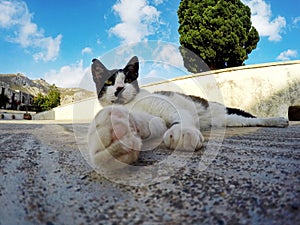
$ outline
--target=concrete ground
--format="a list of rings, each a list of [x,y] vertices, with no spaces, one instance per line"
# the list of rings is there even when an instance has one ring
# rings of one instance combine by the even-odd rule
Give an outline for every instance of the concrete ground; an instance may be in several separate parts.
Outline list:
[[[143,152],[141,159],[136,165],[142,167],[133,171],[124,170],[112,177],[95,172],[84,158],[85,138],[88,124],[59,123],[35,121],[0,121],[0,225],[10,225],[43,224],[47,225],[68,224],[209,224],[299,224],[300,218],[300,122],[294,122],[287,128],[227,128],[224,140],[221,131],[212,134],[211,141],[206,143],[203,149],[185,158],[185,153],[173,154],[161,146],[153,151]],[[146,169],[164,160],[168,166],[152,169],[158,173],[152,175],[153,180]],[[123,172],[128,173],[129,180]],[[204,135],[209,138],[210,132]],[[182,164],[176,162],[177,158]]]

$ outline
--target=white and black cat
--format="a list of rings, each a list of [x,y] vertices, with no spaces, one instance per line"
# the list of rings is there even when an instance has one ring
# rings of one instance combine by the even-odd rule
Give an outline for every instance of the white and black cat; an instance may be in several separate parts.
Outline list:
[[[98,59],[94,59],[91,68],[98,95],[99,102],[104,108],[98,112],[91,124],[88,135],[89,149],[90,156],[92,161],[96,167],[108,166],[113,162],[120,161],[122,166],[137,161],[140,151],[145,150],[157,145],[157,143],[162,142],[170,149],[176,149],[193,151],[202,147],[204,139],[200,131],[211,127],[222,127],[259,126],[282,127],[288,126],[288,121],[284,118],[256,118],[250,114],[238,109],[231,108],[227,108],[221,104],[214,102],[209,102],[199,97],[186,95],[179,93],[162,91],[153,93],[140,89],[137,80],[139,73],[139,63],[138,59],[135,55],[123,69],[115,70],[108,70]]]

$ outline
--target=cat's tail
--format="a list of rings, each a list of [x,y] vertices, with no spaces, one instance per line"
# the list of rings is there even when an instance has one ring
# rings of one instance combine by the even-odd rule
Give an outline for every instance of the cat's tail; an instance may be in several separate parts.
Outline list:
[[[248,127],[252,126],[267,127],[286,127],[289,125],[289,121],[286,119],[282,117],[262,118],[258,118],[249,113],[239,109],[233,108],[226,108],[227,113],[226,118],[226,126],[229,127]]]
[[[234,108],[226,107],[226,113],[229,115],[235,114],[236,115],[242,116],[248,118],[256,118],[255,116],[247,112],[237,108]]]

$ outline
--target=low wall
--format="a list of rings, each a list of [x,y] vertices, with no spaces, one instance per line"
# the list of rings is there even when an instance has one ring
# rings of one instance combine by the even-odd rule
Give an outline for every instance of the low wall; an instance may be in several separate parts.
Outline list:
[[[245,66],[219,70],[185,76],[166,81],[149,84],[142,87],[152,92],[162,90],[176,91],[203,97],[211,101],[215,101],[225,104],[226,106],[239,108],[249,112],[259,117],[265,117],[282,116],[288,118],[288,110],[289,106],[300,105],[300,61],[291,61],[287,62],[273,63]],[[96,98],[92,98],[84,101],[78,102],[74,104],[58,107],[50,111],[49,114],[54,115],[54,119],[59,120],[89,121],[94,117],[95,113],[101,109]],[[39,119],[39,113],[34,118]]]
[[[33,116],[33,120],[54,120],[56,119],[55,114],[55,109],[53,109],[48,111],[37,113],[37,114]],[[71,118],[68,119],[71,120]],[[57,119],[59,119],[58,117]]]
[[[72,120],[78,122],[89,122],[94,116],[101,108],[97,99],[95,98],[91,98],[89,99],[66,105],[57,107],[51,110],[36,114],[33,118],[33,119],[38,120]]]
[[[267,117],[282,116],[288,119],[288,112],[289,106],[293,106],[300,105],[300,61],[293,61],[293,62],[270,64],[263,66],[258,65],[242,70],[228,71],[225,75],[219,74],[217,79],[219,83],[224,99],[225,104],[229,106],[242,108],[260,117]]]
[[[220,102],[229,107],[234,107],[242,109],[251,113],[259,117],[267,117],[282,116],[288,118],[288,110],[289,106],[300,105],[300,60],[294,61],[273,63],[245,66],[206,72],[194,75],[177,78],[170,81],[147,85],[146,88],[152,91],[157,90],[171,90],[175,89],[182,92],[203,97],[212,101]]]
[[[58,107],[54,109],[55,113],[55,119],[64,120],[68,120],[81,121],[85,122],[87,120],[91,120],[94,116],[101,108],[99,104],[98,99],[94,98],[91,98],[86,100],[77,102],[73,104],[65,105],[67,106]]]

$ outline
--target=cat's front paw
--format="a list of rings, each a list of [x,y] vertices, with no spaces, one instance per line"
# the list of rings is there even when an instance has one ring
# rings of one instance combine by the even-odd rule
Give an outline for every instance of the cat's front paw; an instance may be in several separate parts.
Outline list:
[[[127,164],[129,164],[137,160],[141,149],[142,143],[141,139],[138,135],[134,120],[125,107],[119,106],[111,106],[103,109],[96,115],[90,126],[88,135],[89,149],[90,156],[94,166],[98,167],[113,168],[113,169],[123,167]]]
[[[186,150],[192,151],[196,149],[200,149],[202,146],[204,141],[204,137],[203,136],[199,130],[195,128],[185,127],[183,127],[179,124],[177,124],[168,129],[164,135],[164,142],[167,147],[171,149],[175,149]]]

